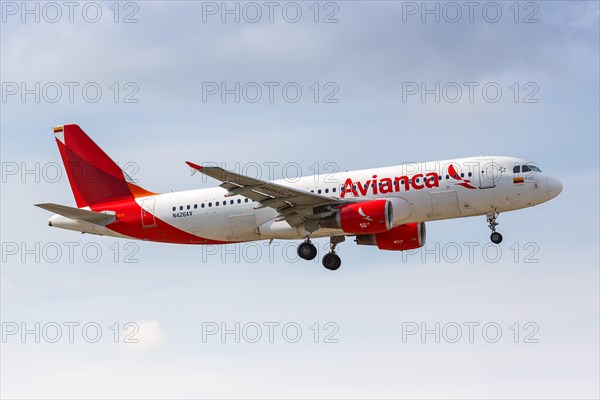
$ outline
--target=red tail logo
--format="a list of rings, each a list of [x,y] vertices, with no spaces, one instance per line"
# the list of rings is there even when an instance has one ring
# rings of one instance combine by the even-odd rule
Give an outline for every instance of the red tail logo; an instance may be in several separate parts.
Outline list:
[[[78,125],[72,124],[54,128],[55,137],[78,208],[109,202],[130,199],[137,197],[147,196],[156,194],[144,189],[132,183],[130,179],[121,169],[103,150],[92,141]]]

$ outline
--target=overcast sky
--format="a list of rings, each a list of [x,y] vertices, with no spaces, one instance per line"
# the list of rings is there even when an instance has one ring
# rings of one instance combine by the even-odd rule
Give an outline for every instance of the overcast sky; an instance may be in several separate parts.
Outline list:
[[[71,10],[62,3],[30,3],[1,2],[1,253],[1,395],[6,398],[291,397],[598,398],[599,392],[599,18],[599,2],[537,2],[459,3],[373,1],[245,3],[183,2],[77,3]],[[402,254],[358,246],[350,239],[338,247],[343,267],[334,274],[315,262],[298,261],[294,244],[285,241],[218,248],[143,243],[80,234],[47,227],[48,213],[32,205],[43,202],[75,205],[50,128],[76,122],[145,188],[159,192],[215,186],[215,181],[191,175],[184,161],[223,163],[255,175],[259,165],[261,178],[295,175],[299,165],[303,175],[479,155],[508,155],[530,160],[563,182],[565,191],[551,202],[498,217],[504,240],[499,250],[490,244],[484,216],[428,223],[426,250]],[[239,344],[232,332],[221,338],[222,328],[235,332],[239,322]],[[57,325],[63,336],[54,340]]]

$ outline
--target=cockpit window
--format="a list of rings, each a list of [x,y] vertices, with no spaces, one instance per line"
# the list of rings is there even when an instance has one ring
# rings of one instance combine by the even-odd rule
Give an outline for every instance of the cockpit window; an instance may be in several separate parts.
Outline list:
[[[513,169],[513,173],[520,173],[520,166],[518,165],[516,166],[514,166]]]
[[[533,171],[538,172],[542,172],[537,166],[533,165],[528,165],[529,168]]]
[[[527,165],[523,165],[522,168],[522,172],[530,172],[531,170],[531,168]]]

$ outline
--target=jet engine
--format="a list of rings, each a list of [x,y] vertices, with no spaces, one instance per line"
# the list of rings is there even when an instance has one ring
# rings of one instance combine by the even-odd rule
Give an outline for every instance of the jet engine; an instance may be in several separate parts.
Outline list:
[[[376,246],[382,250],[402,251],[420,248],[425,244],[426,236],[425,222],[418,223],[409,223],[395,227],[387,231],[374,234],[358,235],[355,242],[359,245],[371,245]]]
[[[387,231],[392,228],[393,222],[393,214],[392,203],[386,199],[381,199],[345,205],[341,207],[332,215],[320,221],[321,228],[339,229],[348,234],[373,234]]]

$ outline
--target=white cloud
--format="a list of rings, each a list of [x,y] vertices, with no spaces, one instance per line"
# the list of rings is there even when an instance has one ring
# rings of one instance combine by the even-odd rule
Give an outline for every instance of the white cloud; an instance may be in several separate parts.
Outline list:
[[[130,350],[149,350],[158,348],[165,344],[168,339],[159,322],[155,320],[139,320],[136,321],[128,327],[124,326],[124,333],[123,340],[120,341],[123,349]],[[126,335],[131,334],[131,336]]]
[[[109,370],[105,369],[79,369],[75,370],[71,369],[62,369],[56,372],[55,377],[60,380],[65,381],[71,382],[92,381],[96,382],[101,381],[106,381],[111,379],[113,375]]]

